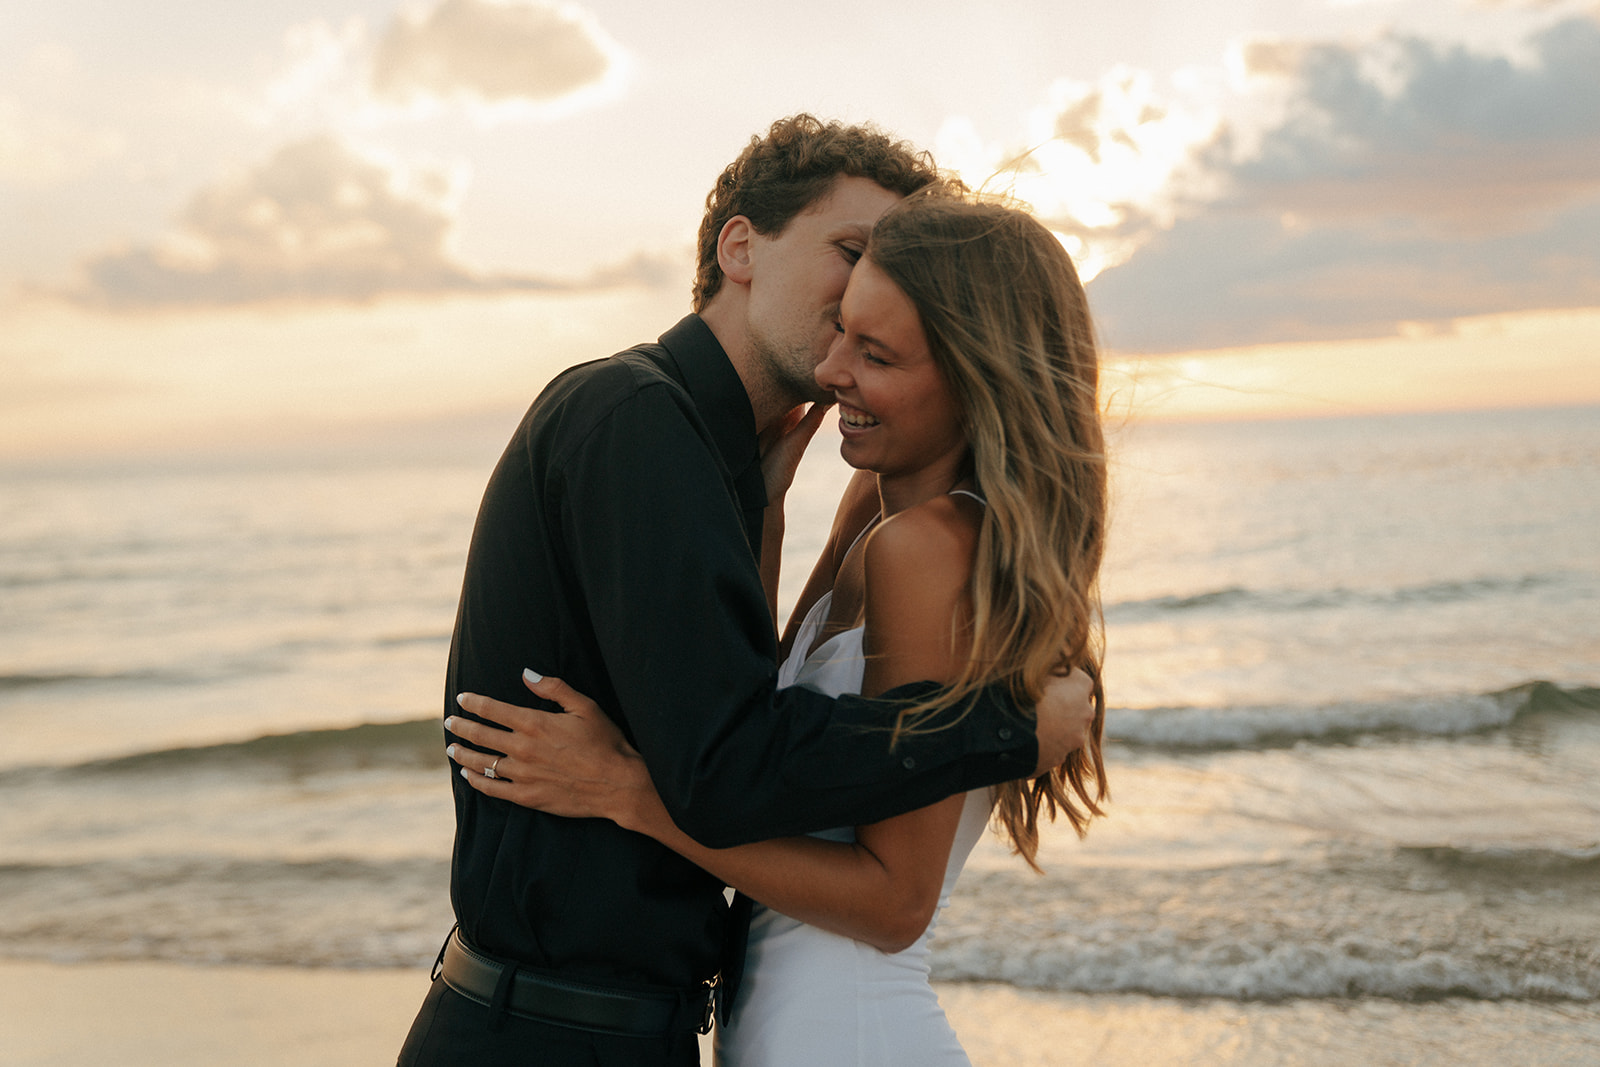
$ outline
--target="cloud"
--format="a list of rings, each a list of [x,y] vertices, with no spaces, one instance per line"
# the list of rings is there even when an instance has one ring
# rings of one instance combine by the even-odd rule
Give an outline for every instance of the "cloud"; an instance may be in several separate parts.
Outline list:
[[[575,8],[528,0],[444,0],[431,10],[400,15],[378,43],[372,70],[372,87],[378,95],[401,103],[464,97],[488,104],[518,103],[547,104],[603,84],[619,67],[620,51],[589,16]]]
[[[273,301],[363,302],[387,295],[485,294],[556,290],[574,293],[629,287],[660,289],[685,285],[692,272],[692,253],[643,253],[579,279],[556,279],[474,269],[457,259],[451,247],[461,180],[437,169],[407,169],[361,154],[333,136],[323,134],[289,144],[254,169],[201,190],[182,211],[172,231],[155,243],[98,254],[83,265],[85,283],[70,294],[77,302],[119,309],[185,306],[228,306]]]
[[[1088,290],[1104,341],[1115,350],[1149,352],[1223,348],[1278,342],[1385,337],[1426,324],[1439,328],[1453,319],[1497,312],[1558,308],[1600,307],[1600,199],[1553,214],[1537,229],[1444,241],[1402,226],[1297,227],[1264,213],[1218,210],[1181,222],[1149,243],[1129,264],[1101,275]]]
[[[691,245],[668,251],[640,251],[617,263],[599,267],[582,283],[582,287],[596,289],[633,286],[656,289],[687,288],[688,281],[695,275],[697,251]]]
[[[1388,336],[1410,323],[1443,323],[1455,317],[1532,309],[1600,306],[1600,68],[1600,23],[1569,17],[1528,38],[1517,59],[1397,34],[1366,44],[1260,43],[1242,52],[1247,93],[1279,101],[1278,117],[1261,129],[1225,124],[1196,160],[1213,195],[1180,205],[1171,226],[1147,236],[1134,254],[1099,277],[1090,290],[1108,346],[1151,352],[1295,340]]]
[[[1249,59],[1256,73],[1291,78],[1293,90],[1287,119],[1269,134],[1254,157],[1232,163],[1230,177],[1238,198],[1263,207],[1325,218],[1366,218],[1386,214],[1429,219],[1459,228],[1498,228],[1600,188],[1600,24],[1581,17],[1560,22],[1529,39],[1531,62],[1523,66],[1502,55],[1483,55],[1410,37],[1393,37],[1362,48],[1328,44],[1254,50]]]
[[[202,190],[186,206],[173,233],[160,243],[101,255],[85,264],[88,284],[81,298],[115,306],[243,303],[288,298],[363,300],[391,292],[426,293],[548,287],[535,279],[476,274],[453,260],[447,247],[453,225],[451,180],[437,170],[406,173],[359,154],[331,136],[322,135],[285,146],[256,169]]]
[[[1029,205],[1065,242],[1085,279],[1124,261],[1155,234],[1172,225],[1180,202],[1200,193],[1190,185],[1204,174],[1195,166],[1197,155],[1215,140],[1218,118],[1207,108],[1159,98],[1148,74],[1119,66],[1093,84],[1063,80],[1051,85],[1047,102],[1029,116],[1030,144],[1020,149],[986,144],[966,120],[947,121],[937,139],[937,157],[960,172],[968,184],[1006,191]]]
[[[617,98],[625,87],[632,60],[590,14],[576,7],[533,0],[443,0],[430,8],[420,7],[401,13],[375,36],[364,19],[352,15],[336,25],[319,18],[291,26],[285,31],[280,66],[260,93],[239,103],[241,112],[262,125],[298,124],[301,128],[373,129],[396,122],[435,117],[447,109],[486,125],[509,119],[557,119]]]

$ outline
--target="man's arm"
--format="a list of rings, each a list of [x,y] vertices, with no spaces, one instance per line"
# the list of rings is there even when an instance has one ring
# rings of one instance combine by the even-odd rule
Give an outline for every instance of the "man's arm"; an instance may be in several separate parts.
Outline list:
[[[890,691],[881,702],[849,697],[836,701],[801,688],[776,689],[774,631],[758,571],[720,465],[682,397],[665,388],[645,388],[626,410],[600,424],[560,466],[562,532],[619,707],[613,710],[641,754],[673,819],[693,838],[714,847],[888,818],[962,791],[1032,774],[1038,758],[1033,722],[998,691],[985,691],[960,723],[888,745],[897,699],[919,696],[935,688],[930,683]],[[537,670],[561,670],[561,665],[528,664]]]

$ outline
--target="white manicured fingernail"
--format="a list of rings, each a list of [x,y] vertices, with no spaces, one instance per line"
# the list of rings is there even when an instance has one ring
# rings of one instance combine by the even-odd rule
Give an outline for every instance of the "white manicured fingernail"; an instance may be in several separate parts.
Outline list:
[[[467,694],[463,693],[458,693],[455,698],[456,703],[460,706],[464,707],[464,701]]]
[[[443,725],[447,731],[454,732],[456,724],[456,720],[454,716],[449,716],[444,721]]]
[[[446,752],[450,759],[455,760],[457,753],[457,746],[453,744],[448,746],[447,747]]]
[[[470,773],[467,767],[461,767],[460,770],[460,775],[465,779],[470,780]]]
[[[524,668],[523,675],[526,682],[530,684],[537,684],[543,680],[543,676],[531,669]]]

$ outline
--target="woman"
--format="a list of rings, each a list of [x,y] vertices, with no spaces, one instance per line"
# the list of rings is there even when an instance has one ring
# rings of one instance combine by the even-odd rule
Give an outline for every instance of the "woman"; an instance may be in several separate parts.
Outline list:
[[[815,375],[839,403],[843,457],[858,469],[784,639],[780,683],[873,695],[921,678],[945,683],[938,697],[905,708],[886,728],[900,734],[930,728],[929,719],[989,682],[1004,681],[1030,702],[1063,662],[1099,677],[1097,575],[1105,538],[1106,468],[1096,393],[1097,361],[1087,304],[1070,259],[1049,232],[1025,211],[930,194],[910,197],[879,220],[840,306],[839,338]],[[1092,740],[1045,779],[982,790],[853,831],[718,850],[703,849],[672,825],[639,760],[586,698],[547,678],[534,691],[593,721],[596,742],[616,754],[613,799],[556,814],[605,817],[657,839],[760,902],[752,921],[744,977],[734,1018],[718,1035],[718,1061],[726,1064],[967,1063],[927,981],[929,924],[991,815],[1030,865],[1038,847],[1038,812],[1062,810],[1081,834],[1107,794],[1100,743],[1105,703],[1097,682]],[[508,795],[488,756],[453,747],[467,780],[486,794]],[[451,729],[470,742],[504,748],[505,734],[459,719]],[[496,702],[465,695],[466,709],[496,720]]]

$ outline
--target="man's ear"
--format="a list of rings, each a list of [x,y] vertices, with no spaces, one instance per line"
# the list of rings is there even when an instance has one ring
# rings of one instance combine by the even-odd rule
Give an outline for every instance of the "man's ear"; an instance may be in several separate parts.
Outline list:
[[[727,221],[719,234],[717,244],[718,263],[726,279],[735,284],[748,285],[752,275],[752,257],[754,238],[758,235],[748,217],[737,215]]]

